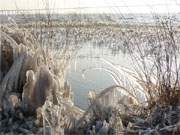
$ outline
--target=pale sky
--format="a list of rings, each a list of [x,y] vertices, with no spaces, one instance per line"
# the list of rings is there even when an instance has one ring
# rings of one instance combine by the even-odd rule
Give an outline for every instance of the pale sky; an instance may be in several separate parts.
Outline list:
[[[180,13],[180,0],[49,0],[49,9],[50,8],[60,8],[60,11],[65,12],[78,12],[85,13],[83,12],[98,13],[126,13],[131,13],[129,12],[136,13]],[[0,0],[0,9],[3,10],[13,10],[18,8],[19,9],[45,9],[47,6],[46,1],[48,1],[48,0]],[[74,9],[68,9],[70,8],[76,8]]]

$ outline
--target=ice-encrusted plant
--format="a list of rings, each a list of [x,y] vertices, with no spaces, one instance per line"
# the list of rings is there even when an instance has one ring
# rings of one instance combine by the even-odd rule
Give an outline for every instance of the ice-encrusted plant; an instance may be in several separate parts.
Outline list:
[[[20,105],[24,110],[33,110],[33,115],[37,115],[37,124],[39,125],[43,124],[44,128],[44,135],[48,131],[50,131],[50,134],[64,134],[64,129],[68,129],[71,125],[73,126],[75,119],[72,118],[82,115],[81,110],[73,106],[72,93],[66,82],[66,73],[71,59],[74,54],[76,47],[65,44],[57,52],[52,43],[51,48],[44,46],[40,45],[38,40],[32,35],[32,31],[28,29],[22,28],[17,27],[17,25],[12,25],[6,26],[2,25],[0,30],[1,38],[0,36],[1,43],[0,41],[1,55],[0,59],[1,65],[1,75],[0,86],[1,90],[0,99],[1,107],[5,112],[10,110],[14,110],[15,106],[11,106],[11,101],[13,105],[16,104],[15,102],[10,100],[11,95],[17,94],[17,98]],[[30,104],[29,108],[26,104]],[[53,37],[50,38],[53,40]]]

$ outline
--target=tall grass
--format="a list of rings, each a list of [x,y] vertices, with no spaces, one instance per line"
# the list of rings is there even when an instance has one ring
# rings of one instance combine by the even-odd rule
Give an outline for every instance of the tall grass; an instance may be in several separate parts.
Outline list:
[[[122,71],[128,75],[127,79],[133,81],[133,84],[130,89],[134,89],[134,85],[138,86],[135,89],[136,92],[141,91],[140,94],[145,93],[146,100],[150,109],[157,105],[164,106],[172,105],[172,106],[176,105],[180,103],[180,90],[179,75],[180,71],[179,52],[180,43],[179,40],[179,31],[178,33],[179,28],[175,25],[171,19],[167,19],[165,20],[158,20],[156,25],[148,28],[143,31],[137,31],[135,30],[134,34],[128,35],[128,32],[125,38],[127,48],[133,64],[129,70],[121,68],[116,67],[110,63],[108,64],[111,65],[112,69],[118,76],[119,72],[121,76],[123,76]],[[119,85],[123,84],[122,80]]]
[[[157,104],[158,105],[162,106],[171,105],[175,105],[179,104],[180,91],[179,86],[179,72],[180,68],[179,55],[179,51],[180,43],[178,38],[179,34],[176,30],[177,30],[177,28],[170,19],[158,22],[158,23],[155,28],[153,35],[148,35],[152,33],[149,33],[145,35],[141,35],[146,37],[145,41],[142,41],[143,38],[140,37],[135,45],[135,49],[137,50],[137,53],[131,54],[132,58],[135,62],[136,63],[137,62],[136,70],[137,78],[139,82],[143,89],[147,92],[148,96],[147,98],[148,104],[150,108]]]
[[[178,26],[174,24],[174,21],[170,18],[161,20],[157,19],[155,24],[151,26],[134,27],[125,33],[122,29],[122,40],[124,41],[126,50],[130,59],[129,64],[130,62],[131,67],[125,67],[115,65],[111,62],[105,59],[102,59],[102,62],[106,64],[103,68],[97,68],[85,69],[84,73],[89,70],[103,70],[109,74],[110,74],[116,85],[120,86],[119,91],[120,89],[121,93],[129,96],[135,100],[140,106],[144,106],[153,109],[157,105],[162,106],[175,105],[179,104],[180,100],[180,91],[179,74],[180,70],[179,53],[180,41],[178,37],[180,35]]]

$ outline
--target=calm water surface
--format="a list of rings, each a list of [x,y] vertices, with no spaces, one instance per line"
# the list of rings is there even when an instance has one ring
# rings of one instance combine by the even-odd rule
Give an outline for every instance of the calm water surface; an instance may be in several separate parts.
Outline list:
[[[97,92],[99,92],[104,89],[114,84],[113,80],[109,74],[103,70],[93,70],[92,68],[108,67],[107,66],[107,64],[103,63],[103,59],[105,59],[112,62],[112,63],[116,65],[120,65],[125,67],[129,67],[130,65],[127,55],[124,54],[120,52],[118,54],[114,55],[112,53],[110,49],[103,47],[101,48],[97,47],[93,47],[92,43],[87,43],[78,53],[76,59],[72,63],[68,73],[68,80],[71,85],[72,89],[74,93],[74,99],[75,105],[79,106],[80,108],[85,109],[88,107],[88,91],[93,90]],[[86,71],[85,75],[83,77],[83,72],[85,69]],[[91,70],[86,70],[88,69],[90,69]]]

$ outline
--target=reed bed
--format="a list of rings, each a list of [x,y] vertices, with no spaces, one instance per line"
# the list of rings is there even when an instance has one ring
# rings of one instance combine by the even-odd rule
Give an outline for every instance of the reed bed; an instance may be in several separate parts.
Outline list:
[[[65,134],[70,135],[108,135],[113,134],[117,135],[124,134],[176,134],[180,133],[180,93],[179,72],[180,68],[179,57],[179,38],[178,27],[170,20],[157,22],[156,26],[145,28],[136,27],[131,30],[127,29],[118,29],[118,34],[120,37],[123,47],[122,51],[128,53],[133,64],[131,68],[124,68],[116,65],[105,59],[101,60],[106,66],[102,68],[93,68],[96,70],[103,70],[111,76],[116,84],[103,90],[99,93],[89,92],[89,97],[90,105],[86,111],[84,111],[73,105],[73,94],[66,79],[66,75],[70,60],[71,60],[79,47],[77,42],[72,47],[70,41],[66,40],[59,49],[55,52],[53,33],[48,33],[46,46],[42,40],[42,33],[39,34],[40,37],[35,37],[29,29],[20,28],[13,22],[11,27],[1,26],[1,46],[0,61],[1,65],[0,90],[1,123],[0,132],[3,134],[7,133],[12,134],[42,134],[61,135]],[[78,36],[82,36],[84,42],[92,39],[92,33],[88,37],[88,32]],[[70,27],[66,32],[66,37],[73,33],[69,33]],[[104,34],[102,41],[108,36]],[[46,24],[51,25],[50,20]],[[80,37],[77,41],[82,42]],[[103,35],[97,31],[98,35]],[[83,73],[90,69],[86,69]],[[37,38],[41,39],[38,42]],[[113,36],[110,38],[113,40]],[[115,43],[109,44],[114,45]]]

